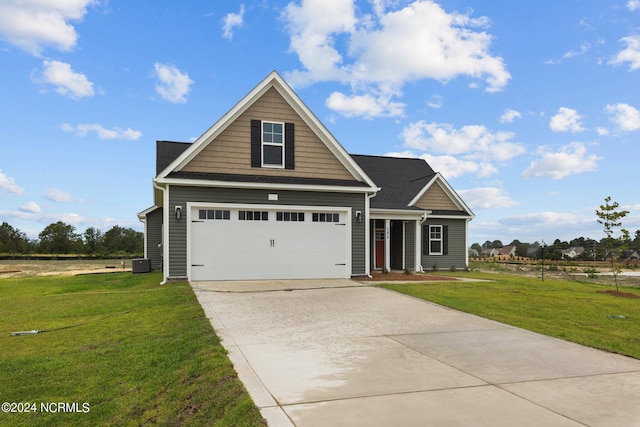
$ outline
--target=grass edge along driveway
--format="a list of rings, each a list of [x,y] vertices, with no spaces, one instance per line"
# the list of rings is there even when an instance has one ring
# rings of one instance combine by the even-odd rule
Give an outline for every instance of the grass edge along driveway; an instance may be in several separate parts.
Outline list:
[[[86,276],[0,279],[0,402],[15,402],[20,412],[0,412],[0,425],[24,426],[45,425],[185,425],[242,426],[265,425],[261,415],[243,386],[188,283],[180,283],[158,286],[162,276],[155,274],[112,273]],[[12,336],[11,332],[34,329],[44,331],[36,335]]]
[[[640,299],[623,298],[597,292],[612,289],[608,286],[573,281],[545,280],[514,275],[468,272],[464,277],[491,281],[486,282],[448,281],[404,284],[398,283],[387,283],[379,286],[448,307],[525,329],[607,351],[640,359]],[[623,288],[624,292],[640,295],[640,291],[635,288]]]

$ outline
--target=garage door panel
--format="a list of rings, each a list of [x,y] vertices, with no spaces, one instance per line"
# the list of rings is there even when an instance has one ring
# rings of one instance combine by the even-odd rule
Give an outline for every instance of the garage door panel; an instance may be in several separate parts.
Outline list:
[[[190,248],[191,254],[191,280],[226,280],[304,278],[347,278],[347,226],[342,223],[317,221],[331,218],[337,220],[338,216],[316,215],[317,222],[313,220],[312,211],[306,209],[302,215],[292,213],[284,215],[281,208],[268,210],[253,206],[248,210],[268,213],[260,216],[260,220],[247,220],[248,215],[239,215],[240,209],[231,209],[227,220],[209,220],[192,222]],[[192,212],[193,217],[198,218],[198,208],[194,208]],[[291,218],[301,219],[305,221],[291,221]],[[343,219],[346,215],[342,212],[339,219]]]

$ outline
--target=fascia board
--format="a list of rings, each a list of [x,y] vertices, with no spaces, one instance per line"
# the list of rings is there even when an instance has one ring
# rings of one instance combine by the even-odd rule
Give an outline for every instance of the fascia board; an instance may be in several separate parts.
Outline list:
[[[396,209],[370,209],[369,216],[370,219],[396,219],[417,220],[421,219],[425,213],[429,214],[430,211],[401,210]]]
[[[476,216],[472,215],[431,215],[431,214],[426,217],[429,219],[464,219],[469,220],[474,218]]]
[[[198,187],[227,188],[252,189],[285,190],[315,191],[330,192],[365,193],[375,193],[381,189],[377,187],[362,187],[340,186],[317,185],[295,184],[263,183],[240,182],[207,180],[164,178],[157,178],[156,182],[160,185],[193,186]]]

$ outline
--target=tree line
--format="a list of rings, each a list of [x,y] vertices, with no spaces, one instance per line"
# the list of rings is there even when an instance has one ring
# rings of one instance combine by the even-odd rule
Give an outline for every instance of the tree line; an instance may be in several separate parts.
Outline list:
[[[95,227],[89,227],[82,233],[78,233],[74,226],[59,221],[46,226],[36,239],[30,239],[25,233],[5,222],[0,225],[0,254],[17,254],[24,255],[40,253],[57,255],[66,254],[82,254],[101,257],[116,256],[141,256],[144,251],[144,234],[129,228],[124,228],[116,225],[104,233]]]
[[[482,245],[479,243],[475,243],[470,247],[481,254],[484,249],[500,249],[506,246],[515,246],[515,257],[525,257],[533,259],[542,259],[544,250],[544,258],[551,260],[559,260],[563,259],[562,251],[572,248],[582,248],[585,250],[572,259],[585,261],[604,260],[610,257],[608,255],[611,250],[617,251],[622,250],[621,257],[623,260],[626,255],[631,256],[633,252],[640,254],[640,230],[636,230],[633,240],[630,238],[614,242],[610,250],[607,246],[608,242],[606,237],[598,241],[590,238],[580,237],[567,241],[563,241],[559,239],[555,239],[552,244],[545,242],[543,247],[542,242],[527,243],[516,239],[506,245],[501,240],[485,241]]]

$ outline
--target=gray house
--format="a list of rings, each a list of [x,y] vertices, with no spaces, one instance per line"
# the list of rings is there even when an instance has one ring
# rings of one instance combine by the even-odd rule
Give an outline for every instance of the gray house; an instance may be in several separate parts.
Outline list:
[[[156,175],[153,181],[154,206],[137,215],[145,225],[145,257],[151,259],[153,268],[163,268],[165,281],[174,279],[205,280],[340,278],[369,275],[373,269],[406,269],[410,270],[464,268],[468,266],[467,243],[467,226],[474,214],[439,173],[433,171],[425,160],[349,154],[277,73],[273,72],[193,143],[157,141]]]

